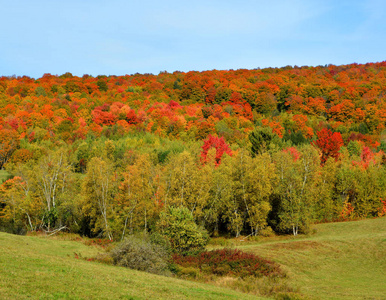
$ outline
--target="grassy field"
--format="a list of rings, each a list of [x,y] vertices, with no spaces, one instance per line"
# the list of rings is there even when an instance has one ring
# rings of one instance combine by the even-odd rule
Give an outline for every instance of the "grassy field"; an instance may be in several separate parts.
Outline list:
[[[256,296],[236,292],[224,287],[233,285],[227,283],[228,278],[224,278],[224,283],[213,282],[218,286],[153,275],[75,258],[75,252],[85,257],[91,257],[97,255],[98,249],[79,242],[62,240],[53,238],[18,236],[0,233],[0,299],[146,299],[256,299]],[[238,248],[278,262],[288,274],[290,285],[311,299],[385,299],[386,291],[385,277],[386,271],[386,217],[377,219],[340,223],[321,224],[315,226],[316,233],[309,236],[300,236],[296,237],[282,236],[261,239],[255,242],[237,242]]]
[[[320,224],[315,227],[316,233],[310,236],[301,236],[294,238],[285,237],[267,238],[255,243],[248,243],[237,247],[246,251],[252,252],[280,263],[290,276],[291,285],[299,287],[301,293],[316,299],[386,299],[386,217],[376,219],[339,223]]]
[[[80,242],[56,240],[51,238],[22,236],[0,233],[0,299],[113,299],[256,299],[256,297],[216,286],[148,274],[120,267],[111,266],[75,258],[74,252],[85,257],[90,257],[96,255],[98,250],[94,247],[87,246]]]

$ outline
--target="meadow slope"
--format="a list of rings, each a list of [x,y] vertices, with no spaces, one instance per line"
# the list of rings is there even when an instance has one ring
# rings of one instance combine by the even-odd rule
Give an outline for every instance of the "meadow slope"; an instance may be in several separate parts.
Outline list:
[[[279,237],[266,239],[259,242],[237,246],[243,250],[252,252],[280,263],[290,276],[292,285],[300,288],[300,292],[316,299],[385,299],[386,291],[385,277],[386,271],[386,217],[381,218],[339,223],[320,224],[315,226],[315,234],[308,236],[300,236],[295,238]]]
[[[97,249],[78,242],[56,240],[49,238],[11,235],[4,233],[0,233],[0,299],[147,299],[256,299],[251,295],[243,294],[238,292],[210,285],[154,275],[150,274],[75,258],[75,253],[80,254],[84,257],[90,257],[97,254]]]
[[[46,299],[166,299],[256,299],[256,296],[244,294],[222,287],[153,275],[75,258],[75,253],[80,254],[84,257],[91,257],[97,254],[98,249],[79,242],[58,240],[52,238],[21,236],[0,233],[0,298],[11,299],[39,298]],[[251,252],[280,263],[288,273],[290,285],[297,288],[299,292],[311,299],[384,299],[386,288],[384,281],[386,270],[386,217],[382,218],[340,223],[332,223],[315,225],[315,233],[308,236],[301,235],[297,237],[281,236],[262,238],[256,242],[237,242],[237,247],[245,251]]]

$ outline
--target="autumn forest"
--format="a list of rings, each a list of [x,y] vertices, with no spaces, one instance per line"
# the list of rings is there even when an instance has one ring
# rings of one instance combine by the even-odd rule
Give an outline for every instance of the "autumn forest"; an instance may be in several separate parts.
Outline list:
[[[131,233],[156,230],[164,212],[171,208],[186,208],[198,226],[212,236],[269,235],[274,233],[295,235],[309,232],[311,224],[317,223],[379,217],[386,214],[386,62],[362,64],[291,67],[224,71],[182,72],[117,76],[73,76],[70,72],[59,76],[47,74],[37,79],[26,77],[0,77],[0,197],[0,230],[15,233],[34,231],[54,232],[61,230],[88,236],[120,240]]]

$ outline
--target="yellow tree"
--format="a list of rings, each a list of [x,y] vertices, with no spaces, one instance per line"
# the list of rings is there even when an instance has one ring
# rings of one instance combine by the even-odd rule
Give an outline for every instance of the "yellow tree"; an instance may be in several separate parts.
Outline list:
[[[0,187],[0,203],[3,203],[3,207],[0,210],[0,218],[5,220],[15,228],[22,225],[26,230],[30,230],[32,231],[37,229],[40,223],[39,216],[42,210],[42,206],[40,201],[36,201],[31,192],[28,182],[23,181],[22,177],[16,176],[15,177],[4,182]]]
[[[133,232],[134,228],[143,227],[145,231],[148,229],[149,220],[153,220],[158,209],[161,205],[160,200],[160,190],[162,189],[158,180],[160,174],[157,168],[152,165],[150,158],[148,154],[143,154],[138,156],[133,164],[128,165],[123,175],[123,179],[124,179],[119,188],[119,192],[117,196],[117,201],[120,208],[119,213],[122,224],[122,240],[125,235],[128,226],[130,234]]]
[[[268,153],[260,154],[252,158],[247,150],[239,150],[231,161],[231,194],[230,201],[224,205],[228,209],[225,215],[230,224],[230,226],[237,236],[241,233],[245,223],[249,225],[251,231],[251,235],[257,235],[260,229],[264,228],[267,224],[267,216],[271,209],[269,202],[269,197],[272,192],[272,182],[275,177],[274,166]]]
[[[209,193],[211,185],[211,173],[209,168],[203,167],[200,168],[198,163],[189,152],[185,151],[171,158],[171,159],[166,167],[165,177],[166,189],[164,202],[166,206],[170,205],[177,206],[184,206],[188,208],[193,216],[200,219],[203,214],[203,209],[205,206],[209,197]]]
[[[325,220],[332,221],[337,215],[338,211],[341,206],[337,205],[335,196],[336,176],[338,165],[334,158],[330,157],[323,166],[319,168],[318,177],[316,183],[314,194],[316,198],[315,201],[316,208],[315,209],[315,215],[317,219],[321,220]]]
[[[221,215],[223,215],[224,209],[224,204],[230,199],[232,183],[231,180],[231,174],[230,169],[227,168],[229,164],[222,164],[216,165],[216,148],[211,148],[208,152],[205,166],[205,170],[210,173],[212,178],[211,185],[208,198],[205,206],[203,209],[203,217],[202,219],[206,228],[211,228],[214,232],[215,236],[218,232],[218,227]],[[225,153],[224,157],[228,155]]]

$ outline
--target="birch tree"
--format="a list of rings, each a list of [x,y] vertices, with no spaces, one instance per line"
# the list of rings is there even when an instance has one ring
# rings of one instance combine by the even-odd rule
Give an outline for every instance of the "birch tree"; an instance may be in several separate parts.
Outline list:
[[[211,174],[208,169],[204,167],[200,168],[195,160],[189,152],[184,151],[171,159],[168,164],[165,175],[167,179],[166,183],[167,189],[165,196],[169,198],[165,202],[165,204],[168,200],[168,205],[179,206],[184,206],[188,208],[192,215],[196,218],[201,218],[203,213],[203,209],[208,199],[211,185]]]
[[[122,238],[125,236],[126,232],[132,233],[135,228],[142,227],[146,232],[148,228],[150,221],[154,220],[156,212],[161,205],[160,200],[160,183],[158,179],[160,175],[158,170],[151,162],[149,155],[145,154],[139,156],[132,165],[127,166],[126,170],[123,174],[123,182],[121,183],[117,197],[122,224]]]
[[[113,215],[113,194],[115,186],[112,164],[108,159],[104,159],[97,157],[93,157],[88,164],[86,175],[83,182],[82,188],[83,200],[84,198],[83,209],[84,213],[90,217],[94,223],[93,229],[94,233],[101,231],[111,240],[113,239],[111,227],[111,219]]]
[[[289,153],[282,151],[275,154],[274,159],[276,164],[278,179],[279,179],[275,191],[280,200],[279,216],[280,222],[280,228],[283,230],[292,230],[293,235],[297,235],[300,228],[304,229],[308,227],[313,216],[313,212],[315,201],[315,180],[317,172],[319,160],[319,156],[316,150],[311,146],[306,146],[301,149],[301,154],[299,159],[294,159]]]
[[[49,230],[51,226],[55,226],[55,222],[58,217],[57,210],[64,195],[67,192],[70,185],[71,170],[71,166],[68,160],[67,152],[65,148],[61,148],[55,151],[49,150],[47,154],[41,157],[37,164],[33,168],[32,174],[34,187],[37,194],[40,198],[45,208],[45,218],[44,222]]]

